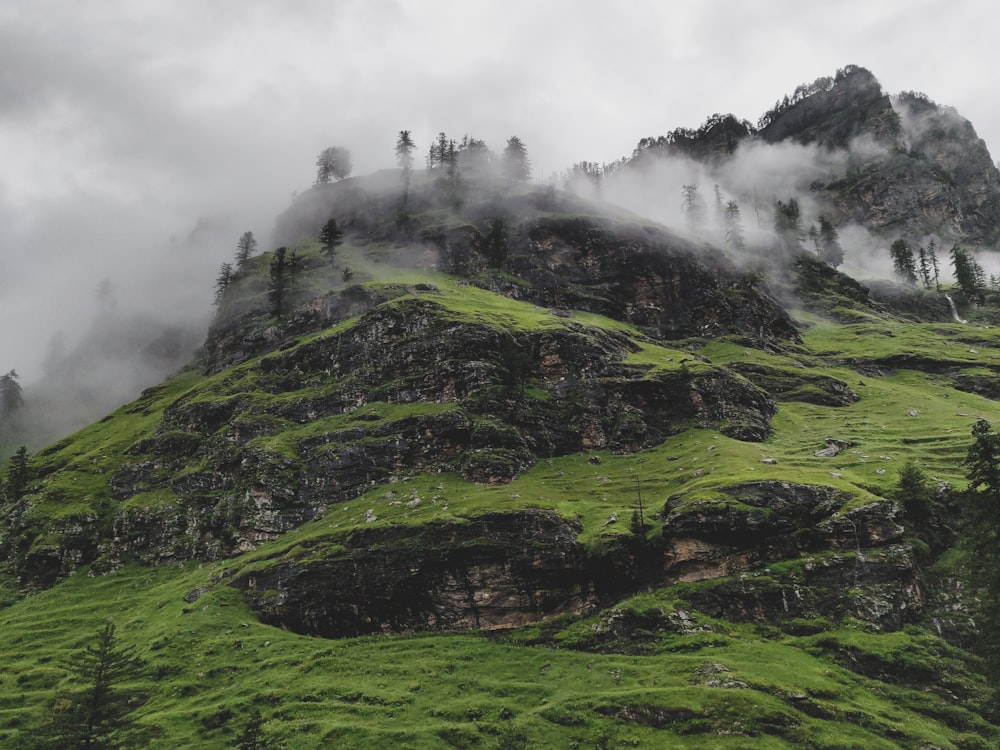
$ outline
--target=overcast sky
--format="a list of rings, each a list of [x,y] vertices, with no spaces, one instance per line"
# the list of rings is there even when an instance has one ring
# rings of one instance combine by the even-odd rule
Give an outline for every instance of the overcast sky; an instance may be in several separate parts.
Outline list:
[[[0,5],[0,311],[8,322],[0,343],[0,372],[15,366],[30,381],[55,331],[73,332],[91,313],[98,281],[110,277],[123,298],[148,302],[166,310],[210,304],[215,268],[231,256],[240,230],[266,238],[277,212],[314,179],[314,157],[327,145],[342,145],[353,152],[356,174],[391,166],[397,131],[411,129],[422,152],[437,131],[483,138],[496,151],[515,133],[526,143],[538,178],[582,160],[606,162],[630,153],[638,139],[682,126],[697,127],[710,113],[730,112],[753,121],[794,87],[853,63],[872,69],[887,91],[918,90],[969,118],[996,156],[1000,151],[1000,106],[993,80],[1000,56],[995,37],[1000,8],[993,0],[848,0],[835,3],[793,0],[294,0],[4,0]],[[232,233],[192,256],[180,246],[199,218],[219,219]]]

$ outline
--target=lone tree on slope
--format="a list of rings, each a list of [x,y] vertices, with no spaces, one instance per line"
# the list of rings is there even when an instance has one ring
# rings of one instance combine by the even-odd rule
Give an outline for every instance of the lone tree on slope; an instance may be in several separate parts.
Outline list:
[[[13,369],[0,376],[0,418],[6,418],[10,416],[23,406],[23,400],[21,387],[17,381],[18,375]]]
[[[524,182],[529,180],[531,175],[531,169],[526,147],[518,136],[512,136],[507,142],[502,158],[502,173],[507,180]]]
[[[232,264],[228,263],[223,263],[220,267],[219,272],[216,279],[215,288],[214,304],[218,306],[222,304],[222,302],[235,274]]]
[[[334,262],[336,254],[336,248],[343,243],[342,233],[337,224],[334,218],[331,217],[324,225],[320,231],[319,238],[322,244],[322,251],[332,265]]]
[[[328,147],[321,152],[317,158],[316,163],[317,171],[316,184],[326,184],[333,180],[341,180],[349,176],[352,170],[351,154],[347,149],[340,147]]]
[[[820,259],[828,266],[835,268],[844,262],[844,252],[839,242],[838,234],[832,222],[825,216],[820,215],[819,220],[818,246]]]
[[[235,258],[236,266],[236,270],[239,271],[243,269],[254,252],[257,246],[257,242],[251,231],[245,231],[238,240]]]
[[[99,632],[95,643],[87,646],[83,652],[70,659],[67,666],[77,682],[84,683],[82,687],[62,696],[60,702],[69,706],[66,710],[55,714],[51,722],[39,732],[49,747],[80,749],[116,748],[126,746],[121,735],[134,725],[130,716],[131,704],[135,696],[122,688],[122,682],[136,677],[142,665],[133,647],[123,647],[117,642],[115,624],[109,620]]]

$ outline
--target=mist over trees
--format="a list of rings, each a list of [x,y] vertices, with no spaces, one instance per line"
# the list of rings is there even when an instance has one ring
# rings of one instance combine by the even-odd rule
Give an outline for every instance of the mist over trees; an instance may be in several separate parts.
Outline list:
[[[316,184],[326,184],[334,180],[342,180],[349,176],[352,170],[351,153],[346,148],[330,146],[324,149],[318,156],[316,162]]]
[[[7,420],[22,407],[24,403],[21,386],[18,382],[19,377],[16,370],[12,369],[0,376],[0,420]]]
[[[246,265],[249,259],[255,253],[258,243],[254,236],[252,231],[246,231],[240,237],[237,243],[235,258],[236,271],[242,270]]]
[[[517,135],[509,138],[504,149],[502,157],[502,175],[509,180],[519,182],[527,182],[531,176],[531,167],[526,146]]]
[[[322,252],[332,266],[336,256],[336,249],[343,241],[343,235],[337,224],[336,219],[331,217],[324,225],[320,232],[319,237],[322,247]]]

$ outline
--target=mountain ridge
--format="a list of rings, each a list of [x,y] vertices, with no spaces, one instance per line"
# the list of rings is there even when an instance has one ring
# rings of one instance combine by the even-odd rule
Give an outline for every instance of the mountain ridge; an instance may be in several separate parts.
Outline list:
[[[194,365],[93,425],[36,453],[22,491],[4,496],[0,624],[12,634],[0,705],[0,738],[25,744],[53,706],[53,688],[66,678],[49,662],[82,643],[81,629],[112,615],[149,665],[135,692],[140,731],[117,739],[147,746],[230,746],[253,709],[264,714],[266,733],[282,746],[543,747],[568,746],[987,747],[998,737],[989,706],[992,688],[976,658],[978,603],[968,587],[957,498],[972,421],[997,415],[1000,351],[997,328],[958,324],[938,291],[882,289],[880,296],[801,248],[793,253],[775,236],[760,249],[787,266],[765,275],[697,236],[564,191],[468,174],[458,193],[444,168],[418,173],[406,186],[391,172],[311,188],[277,220],[275,233],[299,268],[288,310],[273,309],[274,254],[253,256],[224,290],[215,321]],[[788,127],[798,107],[841,107],[847,86],[867,95],[827,135],[835,146],[863,134],[887,101],[868,72],[854,69],[791,98],[762,129]],[[901,494],[898,469],[906,463],[921,471],[927,495],[919,513]],[[332,261],[323,251],[318,232],[332,215],[344,233]],[[978,311],[959,296],[965,316],[989,323],[989,298]],[[693,137],[698,159],[722,157]],[[885,139],[897,144],[900,133],[887,117]],[[491,244],[498,221],[505,229],[502,248]],[[745,127],[719,120],[725,138]]]

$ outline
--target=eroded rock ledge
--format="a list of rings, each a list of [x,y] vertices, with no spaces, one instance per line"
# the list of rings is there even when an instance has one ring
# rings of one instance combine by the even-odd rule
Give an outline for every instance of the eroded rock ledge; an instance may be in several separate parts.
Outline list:
[[[346,637],[367,633],[512,627],[611,604],[630,592],[677,582],[702,582],[686,594],[694,607],[735,620],[767,622],[809,617],[854,617],[884,628],[895,629],[919,617],[923,601],[894,504],[881,500],[844,512],[847,497],[829,488],[781,482],[760,482],[728,487],[714,504],[666,510],[662,538],[623,534],[611,538],[596,551],[579,543],[580,526],[551,511],[533,510],[486,514],[472,519],[413,528],[369,529],[354,533],[336,551],[265,564],[231,579],[263,621],[301,633],[329,637]]]

